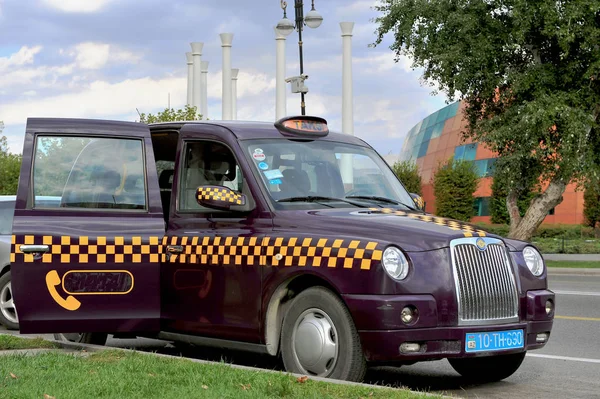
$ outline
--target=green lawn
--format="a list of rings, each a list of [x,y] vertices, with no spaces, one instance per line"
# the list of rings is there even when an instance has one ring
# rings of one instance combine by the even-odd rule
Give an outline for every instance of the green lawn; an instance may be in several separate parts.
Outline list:
[[[103,351],[83,357],[57,353],[49,353],[26,357],[21,355],[3,356],[0,360],[0,396],[10,398],[115,398],[126,399],[135,398],[146,399],[151,398],[172,399],[206,397],[229,398],[247,397],[252,398],[279,397],[298,398],[421,398],[426,396],[405,390],[395,389],[381,389],[324,383],[310,380],[301,381],[287,374],[235,369],[225,365],[213,365],[201,364],[182,359],[168,359],[147,354],[116,351]]]
[[[0,350],[30,349],[43,348],[54,348],[56,347],[53,343],[44,340],[40,338],[30,339],[19,338],[11,335],[0,335]]]
[[[546,261],[546,265],[551,268],[553,267],[572,268],[600,268],[600,262],[596,261]]]

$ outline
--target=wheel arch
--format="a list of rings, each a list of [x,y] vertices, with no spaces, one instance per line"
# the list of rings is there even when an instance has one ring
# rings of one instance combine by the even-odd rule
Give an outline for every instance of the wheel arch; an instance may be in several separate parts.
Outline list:
[[[280,346],[280,340],[283,318],[287,309],[295,297],[300,293],[309,288],[319,286],[329,289],[333,294],[337,296],[343,301],[343,298],[333,284],[321,276],[310,273],[302,273],[290,277],[278,285],[271,296],[267,305],[265,314],[264,327],[265,342],[268,353],[274,356],[278,354]]]

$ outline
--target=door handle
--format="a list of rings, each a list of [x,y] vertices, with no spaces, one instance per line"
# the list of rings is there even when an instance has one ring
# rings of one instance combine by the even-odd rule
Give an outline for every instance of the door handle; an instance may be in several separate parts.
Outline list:
[[[167,252],[171,254],[178,254],[183,253],[183,246],[175,246],[169,245],[171,246],[167,246]]]
[[[49,251],[49,246],[47,245],[22,245],[19,247],[21,252],[28,254],[41,253],[45,253]]]

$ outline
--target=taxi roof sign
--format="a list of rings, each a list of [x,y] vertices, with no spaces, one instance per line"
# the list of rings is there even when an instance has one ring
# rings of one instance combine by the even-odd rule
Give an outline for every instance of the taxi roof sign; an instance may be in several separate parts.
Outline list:
[[[294,116],[283,118],[276,122],[275,126],[282,134],[290,136],[317,137],[323,137],[328,135],[329,129],[326,120],[320,117],[308,116]]]

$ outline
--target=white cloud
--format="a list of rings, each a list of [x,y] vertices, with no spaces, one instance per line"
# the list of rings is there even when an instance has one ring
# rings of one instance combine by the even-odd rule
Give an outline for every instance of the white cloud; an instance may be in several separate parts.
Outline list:
[[[42,46],[38,46],[32,47],[24,46],[16,53],[12,54],[8,57],[0,57],[0,73],[10,68],[13,68],[33,63],[36,54],[37,54],[42,50]]]
[[[172,103],[185,98],[186,94],[186,83],[184,78],[170,78],[159,80],[147,78],[133,80],[127,80],[114,84],[103,81],[95,81],[82,91],[44,98],[32,99],[5,104],[2,108],[2,116],[6,125],[15,124],[25,124],[27,117],[77,117],[104,118],[132,113],[136,107],[142,112],[146,112],[157,107],[163,100],[166,108],[168,92],[171,94]]]
[[[49,6],[59,10],[63,12],[72,13],[90,13],[98,11],[113,0],[42,0],[42,2]]]
[[[75,57],[75,62],[79,68],[93,70],[102,68],[110,62],[119,62],[132,63],[137,61],[140,57],[134,53],[126,51],[104,43],[85,42],[75,46],[73,51],[70,54]]]

